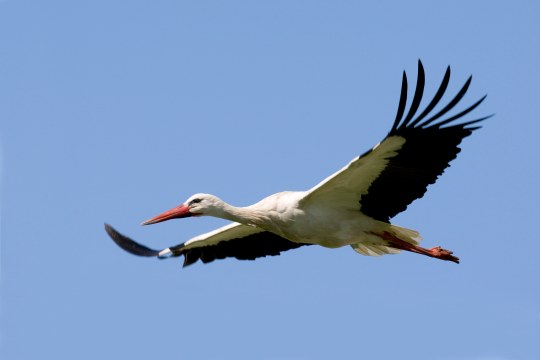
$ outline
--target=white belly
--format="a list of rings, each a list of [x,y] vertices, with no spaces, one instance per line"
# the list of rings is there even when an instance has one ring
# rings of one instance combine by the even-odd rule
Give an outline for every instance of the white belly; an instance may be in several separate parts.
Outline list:
[[[268,229],[292,241],[300,243],[310,243],[332,248],[336,248],[361,242],[366,243],[377,244],[381,243],[381,239],[371,233],[380,233],[389,227],[389,224],[383,223],[366,216],[358,210],[352,210],[348,211],[325,208],[312,209],[305,211],[296,208],[293,214],[289,214],[286,221],[280,222],[278,219],[276,229]]]
[[[372,233],[381,233],[389,228],[390,224],[377,221],[363,214],[357,209],[345,210],[347,209],[313,205],[306,208],[299,208],[299,200],[304,197],[304,192],[283,192],[271,196],[256,204],[257,210],[262,211],[261,216],[251,224],[277,234],[293,242],[317,244],[326,247],[335,248],[362,242],[366,244],[381,244],[381,238]]]

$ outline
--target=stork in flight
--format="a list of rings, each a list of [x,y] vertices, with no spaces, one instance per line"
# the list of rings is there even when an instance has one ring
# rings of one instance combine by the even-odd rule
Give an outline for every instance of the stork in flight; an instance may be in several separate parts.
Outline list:
[[[433,110],[441,100],[449,84],[450,70],[448,66],[441,84],[434,97],[420,114],[416,115],[423,96],[425,77],[423,66],[419,60],[416,89],[408,111],[405,116],[408,85],[405,71],[403,75],[400,99],[396,118],[386,138],[370,150],[353,160],[346,166],[307,191],[289,191],[276,193],[248,207],[233,207],[212,194],[195,194],[178,206],[142,223],[147,225],[177,218],[207,215],[230,220],[231,224],[193,238],[181,244],[159,251],[148,248],[119,233],[109,225],[105,224],[106,231],[119,247],[134,255],[163,258],[184,256],[184,267],[200,260],[204,263],[231,257],[241,260],[253,260],[260,257],[279,255],[283,251],[313,244],[333,248],[349,245],[358,253],[370,256],[398,253],[403,250],[458,263],[459,259],[450,251],[439,247],[428,249],[418,246],[421,238],[417,231],[390,224],[389,220],[404,210],[414,200],[422,197],[430,184],[434,183],[460,151],[459,143],[478,128],[477,123],[491,116],[460,122],[456,122],[476,108],[486,96],[454,115],[446,116],[464,96],[471,82],[471,76],[450,102],[434,114]]]

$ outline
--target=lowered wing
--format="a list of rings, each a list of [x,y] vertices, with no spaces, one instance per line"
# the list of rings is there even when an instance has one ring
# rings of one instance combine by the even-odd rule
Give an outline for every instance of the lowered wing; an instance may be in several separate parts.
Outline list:
[[[105,224],[106,231],[116,244],[129,253],[140,256],[155,257],[162,258],[184,256],[183,267],[193,264],[200,259],[204,264],[219,259],[231,257],[241,260],[254,260],[260,257],[280,255],[281,252],[309,244],[295,243],[277,235],[258,228],[237,223],[232,223],[208,233],[197,236],[183,243],[160,251],[148,248],[121,234],[109,225]]]

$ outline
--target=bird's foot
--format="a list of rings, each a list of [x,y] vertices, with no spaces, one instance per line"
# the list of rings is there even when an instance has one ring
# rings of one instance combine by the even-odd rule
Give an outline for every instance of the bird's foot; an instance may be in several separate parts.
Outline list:
[[[459,264],[459,258],[452,256],[453,252],[442,248],[440,246],[429,249],[424,248],[410,243],[400,239],[394,235],[388,232],[384,232],[381,234],[374,233],[372,234],[377,235],[388,242],[388,246],[398,249],[412,252],[435,258],[447,261],[451,261]]]
[[[459,264],[459,258],[452,255],[454,253],[453,252],[442,248],[438,246],[428,250],[429,254],[429,256],[443,260],[450,261],[454,262]]]

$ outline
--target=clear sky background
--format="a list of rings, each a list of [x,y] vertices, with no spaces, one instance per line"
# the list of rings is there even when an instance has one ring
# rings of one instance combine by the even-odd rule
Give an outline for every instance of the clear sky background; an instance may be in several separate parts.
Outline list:
[[[540,3],[536,1],[375,1],[60,1],[0,0],[1,260],[1,358],[7,360],[50,359],[234,359],[291,360],[332,359],[527,360],[540,359],[539,204]],[[418,58],[426,65],[427,96],[434,94],[448,65],[453,66],[450,93],[455,93],[471,73],[475,77],[462,106],[470,105],[486,92],[489,98],[475,112],[476,117],[497,113],[463,143],[461,155],[425,196],[392,222],[421,231],[426,247],[441,245],[454,251],[463,261],[458,265],[409,253],[370,259],[349,249],[303,248],[253,262],[227,260],[181,269],[181,261],[137,258],[119,249],[103,232],[104,221],[151,247],[164,248],[226,223],[212,218],[185,219],[141,228],[138,223],[178,204],[195,192],[210,192],[235,205],[247,205],[277,191],[307,189],[380,141],[394,120],[404,68],[414,85]]]

